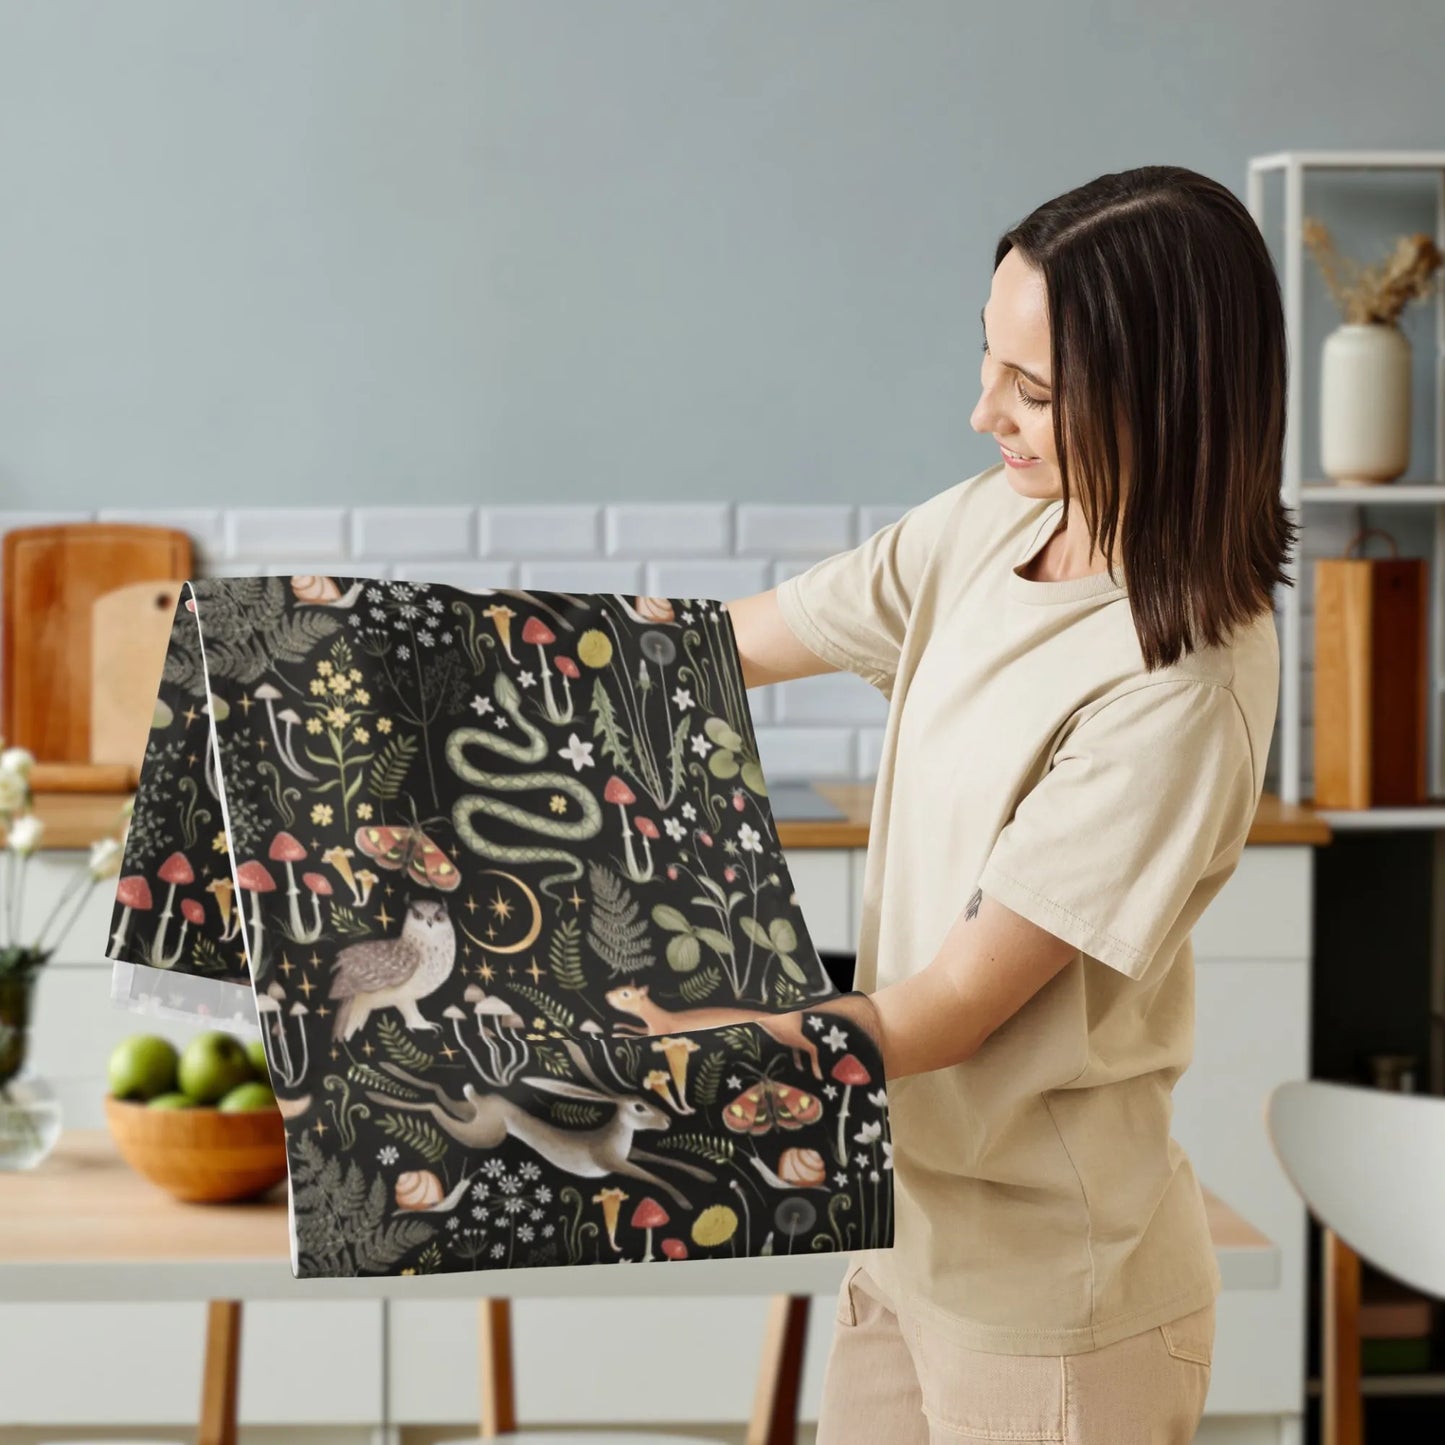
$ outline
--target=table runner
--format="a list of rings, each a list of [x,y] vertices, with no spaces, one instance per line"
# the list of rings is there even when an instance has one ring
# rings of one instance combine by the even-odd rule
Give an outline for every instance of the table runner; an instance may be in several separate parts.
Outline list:
[[[261,1034],[286,1133],[292,1271],[299,1278],[640,1262],[888,1247],[892,1242],[892,1164],[883,1058],[874,1036],[846,1014],[812,944],[775,831],[731,620],[716,600],[455,587],[364,578],[255,576],[196,579],[181,589],[126,840],[108,947],[116,1003],[144,1012]]]

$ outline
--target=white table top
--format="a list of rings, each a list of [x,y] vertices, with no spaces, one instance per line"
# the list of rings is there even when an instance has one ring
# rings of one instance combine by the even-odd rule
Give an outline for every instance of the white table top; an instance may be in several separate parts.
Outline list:
[[[257,1201],[233,1205],[183,1204],[133,1171],[121,1160],[107,1130],[66,1130],[52,1155],[31,1171],[0,1174],[0,1299],[7,1302],[196,1301],[212,1299],[480,1299],[492,1294],[512,1299],[641,1296],[748,1296],[836,1294],[848,1260],[842,1253],[659,1262],[655,1268],[628,1265],[467,1271],[428,1275],[296,1280],[290,1271],[285,1181]],[[1279,1248],[1206,1189],[1205,1199],[1225,1289],[1275,1289],[1281,1276]]]

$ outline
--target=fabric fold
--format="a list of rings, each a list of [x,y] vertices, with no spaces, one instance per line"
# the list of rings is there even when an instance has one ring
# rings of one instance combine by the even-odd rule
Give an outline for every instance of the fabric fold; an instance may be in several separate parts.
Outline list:
[[[261,1036],[286,1133],[293,1275],[308,1278],[878,1249],[892,1244],[892,1167],[884,1064],[877,1040],[845,1013],[810,939],[774,825],[730,617],[715,600],[499,589],[472,593],[438,583],[262,576],[190,581],[177,606],[118,881],[108,952],[118,1006]]]

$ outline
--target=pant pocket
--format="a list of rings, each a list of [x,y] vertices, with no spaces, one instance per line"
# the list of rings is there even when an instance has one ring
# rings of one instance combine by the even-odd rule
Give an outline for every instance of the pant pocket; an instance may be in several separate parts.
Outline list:
[[[1205,1366],[1211,1366],[1216,1326],[1216,1304],[1212,1301],[1207,1305],[1175,1320],[1163,1323],[1158,1327],[1169,1354],[1177,1359],[1193,1362]]]
[[[861,1262],[852,1262],[848,1267],[840,1288],[835,1316],[839,1324],[848,1327],[856,1326],[858,1322],[856,1304],[853,1292],[853,1283],[862,1266]]]

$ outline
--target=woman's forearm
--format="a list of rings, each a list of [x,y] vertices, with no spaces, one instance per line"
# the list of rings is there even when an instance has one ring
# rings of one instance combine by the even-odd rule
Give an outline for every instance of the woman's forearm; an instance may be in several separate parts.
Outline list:
[[[947,969],[937,959],[929,968],[871,994],[856,992],[816,1005],[816,1013],[838,1012],[868,1032],[878,1044],[884,1061],[885,1077],[890,1080],[949,1066],[969,1058],[976,1046],[961,999]]]

